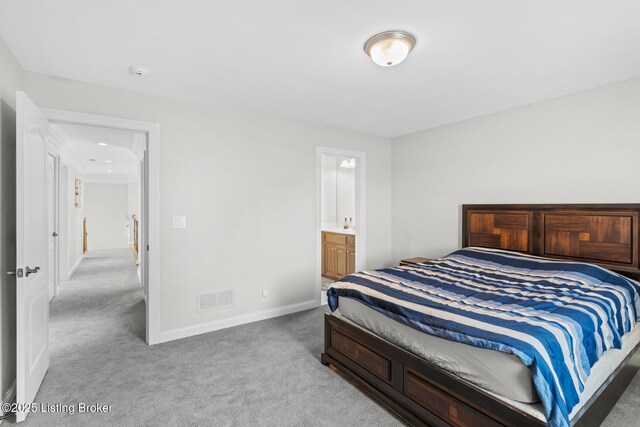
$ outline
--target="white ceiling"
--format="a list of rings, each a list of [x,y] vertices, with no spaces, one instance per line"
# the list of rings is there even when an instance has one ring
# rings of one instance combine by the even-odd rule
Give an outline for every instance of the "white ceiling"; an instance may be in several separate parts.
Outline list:
[[[308,1],[295,0],[179,1],[129,0],[0,0],[0,35],[27,70],[157,94],[236,107],[281,116],[296,118],[384,136],[400,135],[633,78],[640,77],[640,2],[636,0],[457,0],[338,0]],[[363,53],[362,45],[372,34],[389,29],[408,30],[417,36],[417,46],[405,62],[394,68],[379,68]],[[147,66],[152,72],[143,79],[128,74],[130,65]]]
[[[65,140],[82,159],[82,163],[88,165],[81,171],[84,177],[90,179],[92,175],[102,178],[112,175],[115,180],[125,178],[135,180],[137,176],[137,157],[134,153],[136,141],[136,132],[98,127],[63,123],[55,123],[50,125],[56,134]],[[107,146],[102,146],[98,144],[106,142]]]

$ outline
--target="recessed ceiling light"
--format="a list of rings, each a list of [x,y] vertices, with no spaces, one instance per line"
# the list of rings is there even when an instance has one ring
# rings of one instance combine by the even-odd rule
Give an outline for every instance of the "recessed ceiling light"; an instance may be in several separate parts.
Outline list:
[[[105,160],[105,163],[112,163],[112,161],[110,160]]]
[[[103,142],[99,142],[98,145],[103,146],[108,146],[108,144]]]
[[[109,169],[109,170],[106,171],[109,173],[111,173],[113,171]]]
[[[137,65],[135,65],[130,67],[130,71],[133,75],[141,77],[146,75],[149,73],[149,69],[145,67]]]
[[[365,52],[369,55],[376,64],[385,67],[395,66],[405,60],[409,53],[415,45],[417,39],[411,34],[404,31],[386,31],[373,36],[365,43],[364,48]]]

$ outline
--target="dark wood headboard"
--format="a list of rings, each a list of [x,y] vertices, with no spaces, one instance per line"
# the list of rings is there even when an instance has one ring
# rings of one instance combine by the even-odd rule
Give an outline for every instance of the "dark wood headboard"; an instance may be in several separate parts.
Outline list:
[[[640,276],[640,264],[638,247],[640,204],[534,204],[530,205],[463,205],[463,217],[462,221],[463,247],[474,246],[502,249],[521,252],[539,256],[594,263],[624,274],[636,277]]]

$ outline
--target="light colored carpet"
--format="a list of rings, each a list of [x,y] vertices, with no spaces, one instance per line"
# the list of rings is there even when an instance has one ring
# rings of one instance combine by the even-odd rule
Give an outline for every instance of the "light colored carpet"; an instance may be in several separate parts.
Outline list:
[[[322,308],[149,347],[144,342],[144,303],[142,290],[137,283],[135,265],[129,250],[91,252],[82,263],[71,281],[65,284],[62,293],[51,302],[51,359],[49,371],[36,398],[37,403],[76,404],[82,402],[112,405],[112,412],[105,414],[30,414],[23,426],[81,426],[91,425],[148,426],[165,425],[259,426],[395,426],[403,424],[366,395],[319,362],[323,337]]]

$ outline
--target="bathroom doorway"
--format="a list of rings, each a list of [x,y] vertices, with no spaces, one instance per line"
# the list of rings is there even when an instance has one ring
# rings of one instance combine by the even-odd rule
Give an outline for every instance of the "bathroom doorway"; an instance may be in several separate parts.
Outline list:
[[[326,303],[326,292],[331,283],[364,268],[364,153],[318,147],[318,207],[317,238],[318,252],[317,285],[321,303]]]

